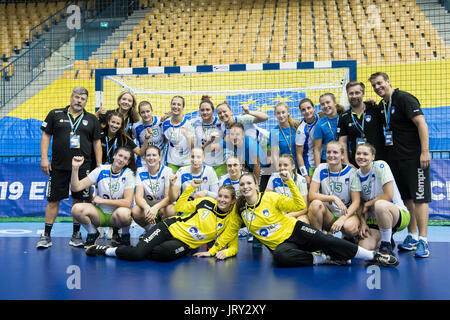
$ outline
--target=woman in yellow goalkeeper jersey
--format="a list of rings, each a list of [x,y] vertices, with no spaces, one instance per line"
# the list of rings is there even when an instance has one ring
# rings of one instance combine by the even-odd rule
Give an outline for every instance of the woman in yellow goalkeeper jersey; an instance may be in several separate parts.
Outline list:
[[[218,192],[217,200],[210,197],[203,197],[188,202],[189,197],[202,183],[202,179],[194,179],[177,201],[174,209],[185,214],[182,216],[170,217],[154,225],[135,246],[121,246],[114,248],[110,246],[94,245],[87,248],[85,252],[89,256],[109,256],[131,261],[138,261],[148,259],[159,261],[171,261],[187,255],[191,249],[195,249],[214,240],[223,232],[229,221],[229,214],[233,209],[236,199],[234,187],[225,185],[221,187]],[[228,243],[228,248],[217,254],[220,260],[237,254],[238,237],[237,232]],[[171,175],[171,184],[175,182],[177,175]]]
[[[394,256],[367,250],[352,243],[323,233],[309,225],[292,217],[286,216],[284,212],[300,211],[305,208],[305,203],[289,171],[280,171],[280,177],[290,189],[292,198],[273,192],[260,193],[258,184],[253,174],[248,173],[241,176],[239,184],[241,196],[237,199],[235,211],[231,214],[229,224],[221,236],[216,240],[215,245],[207,252],[198,255],[205,256],[213,256],[232,239],[236,236],[243,222],[254,236],[272,252],[275,263],[279,266],[288,267],[304,266],[316,264],[347,264],[349,259],[356,258],[370,261],[371,263],[386,266],[398,266],[398,259]],[[324,252],[317,254],[311,254],[318,251]]]

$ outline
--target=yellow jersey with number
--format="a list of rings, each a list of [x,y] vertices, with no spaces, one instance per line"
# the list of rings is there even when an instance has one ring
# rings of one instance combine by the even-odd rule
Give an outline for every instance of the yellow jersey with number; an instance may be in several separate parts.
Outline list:
[[[219,236],[220,236],[229,222],[231,213],[225,213],[218,209],[216,200],[210,197],[204,197],[189,201],[188,198],[195,189],[190,184],[177,201],[174,208],[176,211],[185,213],[183,215],[169,218],[164,221],[168,227],[170,233],[177,239],[187,244],[190,248],[194,249],[215,240]],[[230,237],[229,241],[223,245],[229,245],[225,251],[227,257],[233,256],[237,253],[238,239],[238,233],[234,237]]]
[[[229,224],[224,232],[216,241],[214,246],[209,251],[211,255],[215,255],[225,244],[237,234],[243,221],[250,232],[263,244],[272,250],[291,236],[297,220],[296,218],[285,215],[285,212],[294,212],[303,210],[306,206],[304,201],[294,181],[292,179],[286,182],[292,194],[292,198],[273,192],[260,193],[256,204],[252,206],[246,205],[241,208],[235,208],[235,211],[231,213]]]

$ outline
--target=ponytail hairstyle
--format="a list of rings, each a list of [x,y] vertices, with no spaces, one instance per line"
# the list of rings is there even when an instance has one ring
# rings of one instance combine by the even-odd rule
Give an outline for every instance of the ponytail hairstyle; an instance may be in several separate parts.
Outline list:
[[[212,100],[211,102],[211,97],[207,95],[203,95],[201,98],[200,104],[199,105],[199,109],[200,107],[203,103],[205,103],[209,104],[213,112],[214,112],[214,106]]]
[[[296,175],[296,171],[295,160],[292,154],[288,154],[284,153],[285,154],[281,154],[279,158],[282,159],[280,158],[285,158],[289,160],[293,166],[294,167],[292,173],[291,171],[292,177],[293,179]]]
[[[288,105],[287,104],[283,102],[280,102],[275,105],[275,112],[278,107],[282,107],[286,108],[286,109],[288,113],[288,122],[290,126],[291,127],[296,130],[298,127],[300,123],[300,122],[293,119],[290,113],[290,109]]]
[[[182,100],[183,109],[185,106],[185,101],[184,97],[183,97],[179,95],[174,95],[176,96],[173,96],[170,102],[172,105],[173,100],[176,98],[178,98]]]
[[[341,153],[343,155],[345,154],[345,150],[344,146],[341,142],[334,140],[330,141],[327,145],[327,147],[328,149],[328,145],[333,144],[338,146]],[[343,159],[341,162],[343,166],[344,164]]]
[[[237,198],[236,205],[236,212],[238,215],[245,210],[246,206],[246,201],[245,196],[241,195]],[[250,176],[253,180],[256,185],[259,186],[258,181],[256,177],[253,173],[248,172],[241,175],[240,180],[244,177],[246,176]]]
[[[226,100],[222,102],[217,105],[216,108],[217,108],[223,105],[225,106],[230,110],[232,110],[227,101]]]
[[[345,111],[345,107],[341,105],[336,102],[336,98],[334,94],[329,92],[328,93],[322,94],[319,98],[319,100],[324,97],[327,96],[331,97],[331,98],[336,105],[336,108],[338,115],[344,112]]]

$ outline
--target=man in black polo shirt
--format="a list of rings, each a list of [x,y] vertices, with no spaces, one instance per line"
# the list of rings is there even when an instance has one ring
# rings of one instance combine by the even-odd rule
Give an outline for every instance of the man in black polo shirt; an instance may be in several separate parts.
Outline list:
[[[376,160],[385,158],[385,150],[382,127],[382,119],[379,107],[371,102],[363,102],[365,90],[365,85],[361,82],[354,81],[347,83],[346,88],[348,100],[351,108],[344,112],[339,119],[337,133],[338,131],[339,141],[347,148],[350,144],[348,152],[344,152],[345,161],[356,167],[355,157],[354,153],[358,144],[367,142],[373,145],[376,149]]]
[[[384,122],[383,130],[387,155],[386,160],[391,168],[402,198],[411,214],[411,218],[408,228],[408,235],[402,244],[398,246],[400,250],[415,250],[416,257],[428,257],[430,253],[427,242],[427,230],[429,214],[429,202],[431,202],[430,160],[428,126],[423,115],[418,99],[407,92],[392,88],[387,74],[378,72],[371,75],[369,79],[376,94],[382,98],[380,106]],[[419,232],[419,237],[417,237],[417,228]]]
[[[85,160],[84,164],[80,170],[80,180],[88,174],[92,161],[100,166],[102,159],[102,149],[100,139],[100,123],[94,115],[84,110],[88,97],[88,91],[82,87],[75,87],[72,92],[70,100],[70,105],[65,108],[51,110],[40,128],[43,132],[41,140],[41,169],[44,173],[49,175],[49,181],[47,187],[47,205],[45,211],[45,230],[37,244],[37,248],[49,248],[52,244],[50,234],[54,222],[58,214],[60,201],[69,197],[69,190],[73,156],[84,156]],[[83,246],[80,230],[80,225],[74,220],[73,234],[69,244],[73,246]],[[79,192],[72,192],[73,203],[87,201],[91,199],[90,188]],[[51,164],[48,158],[50,142],[53,137]],[[93,150],[95,154],[95,159],[93,159]]]

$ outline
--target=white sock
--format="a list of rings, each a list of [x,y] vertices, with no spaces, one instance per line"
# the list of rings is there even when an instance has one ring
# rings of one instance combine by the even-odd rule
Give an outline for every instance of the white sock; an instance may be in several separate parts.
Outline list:
[[[116,257],[116,253],[117,247],[113,247],[115,248],[110,248],[106,249],[106,253],[105,251],[106,256],[115,257]]]
[[[355,258],[359,259],[368,260],[372,260],[374,257],[374,251],[371,251],[364,248],[360,246],[358,246],[358,250],[355,256]]]
[[[419,240],[422,240],[426,242],[427,244],[427,237],[425,237],[419,236]]]
[[[326,262],[327,259],[325,254],[319,254],[321,255],[316,254],[312,254],[313,258],[313,264],[316,265],[322,264]]]
[[[391,228],[387,229],[383,229],[379,228],[379,230],[381,234],[381,240],[382,242],[386,242],[390,243],[391,242],[392,230]]]
[[[409,236],[410,234],[412,238],[417,241],[418,239],[418,233],[408,233]]]
[[[85,229],[87,232],[88,233],[95,234],[97,231],[96,227],[91,223],[93,222],[91,222],[87,224],[81,224]]]
[[[125,226],[127,227],[123,227],[121,228],[122,234],[129,234],[130,232],[129,233],[130,227],[131,226]]]

